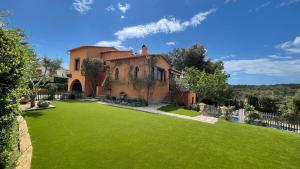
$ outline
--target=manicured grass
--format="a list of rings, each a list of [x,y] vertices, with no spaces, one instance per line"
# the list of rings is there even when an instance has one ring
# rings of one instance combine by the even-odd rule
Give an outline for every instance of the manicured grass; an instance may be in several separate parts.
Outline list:
[[[210,168],[247,169],[259,168],[264,169],[283,169],[300,168],[300,136],[296,134],[272,129],[222,121],[214,125],[162,115],[152,114],[102,105],[98,103],[54,102],[56,108],[46,110],[24,113],[28,124],[33,146],[32,169],[58,168],[65,169],[121,169],[175,169],[190,168],[197,169],[201,168],[206,169]]]
[[[194,116],[198,116],[200,113],[195,111],[183,109],[184,108],[180,108],[170,105],[166,105],[168,106],[163,106],[159,108],[159,110],[167,112],[172,113],[183,115],[194,117]]]

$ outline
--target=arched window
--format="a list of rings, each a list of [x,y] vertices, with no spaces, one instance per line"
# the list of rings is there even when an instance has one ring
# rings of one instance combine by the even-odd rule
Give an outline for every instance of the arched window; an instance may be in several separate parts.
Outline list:
[[[119,80],[119,69],[117,67],[115,70],[115,80]]]
[[[139,72],[139,67],[137,66],[136,65],[134,73],[134,76],[137,80]]]

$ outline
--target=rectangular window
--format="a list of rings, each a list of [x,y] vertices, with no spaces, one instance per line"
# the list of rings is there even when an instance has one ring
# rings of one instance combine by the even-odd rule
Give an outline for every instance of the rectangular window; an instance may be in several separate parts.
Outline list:
[[[75,59],[75,70],[79,70],[80,68],[80,59]]]
[[[163,69],[157,68],[157,80],[161,81],[165,80],[165,76],[164,78],[165,74],[164,72],[165,72]]]

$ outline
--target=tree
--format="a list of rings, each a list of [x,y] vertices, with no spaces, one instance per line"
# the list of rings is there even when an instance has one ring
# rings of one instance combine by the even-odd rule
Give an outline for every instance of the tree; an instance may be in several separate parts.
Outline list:
[[[19,112],[18,103],[22,95],[28,92],[27,87],[28,83],[28,76],[32,69],[30,65],[35,56],[30,48],[29,44],[24,41],[25,36],[23,32],[19,29],[7,29],[4,24],[2,20],[3,13],[1,11],[0,14],[0,81],[1,81],[0,86],[0,168],[14,168],[17,161],[16,147],[18,140],[18,127],[17,123],[16,116]]]
[[[204,71],[208,73],[214,73],[214,71],[218,68],[223,70],[224,69],[223,62],[219,61],[220,62],[213,62],[207,58],[207,54],[206,50],[203,45],[198,44],[194,44],[191,48],[176,48],[172,50],[174,51],[169,52],[168,56],[171,61],[174,68],[178,70],[184,70],[184,68],[189,67],[194,67],[202,71]]]
[[[82,64],[81,71],[82,75],[91,80],[91,83],[90,83],[92,90],[92,96],[95,97],[96,95],[97,79],[99,75],[101,70],[103,69],[103,65],[102,61],[88,57],[89,58],[84,59]]]
[[[57,59],[52,59],[47,56],[42,57],[44,58],[38,59],[34,59],[32,63],[31,61],[31,68],[32,66],[35,70],[31,72],[30,76],[29,77],[29,87],[31,90],[30,98],[31,106],[32,107],[36,106],[35,105],[35,100],[37,93],[38,89],[40,89],[43,85],[44,87],[44,82],[47,77],[49,77],[53,76],[56,72],[56,70],[60,68],[62,63],[61,59],[55,58]],[[44,72],[36,71],[39,70],[41,66],[44,68]],[[35,55],[34,53],[31,55]],[[48,76],[47,74],[48,72]]]
[[[227,74],[219,68],[217,68],[213,74],[207,73],[204,71],[199,70],[194,67],[190,67],[192,68],[186,68],[185,70],[185,74],[183,78],[184,80],[187,84],[190,90],[192,90],[196,92],[199,99],[200,100],[208,99],[215,103],[216,104],[220,104],[224,103],[224,101],[228,99],[227,96],[228,96],[227,91],[228,93],[229,86],[227,82],[229,75]]]
[[[289,104],[289,109],[288,113],[284,114],[284,117],[291,122],[296,123],[294,122],[298,122],[299,124],[300,118],[300,93],[299,90],[291,100]]]

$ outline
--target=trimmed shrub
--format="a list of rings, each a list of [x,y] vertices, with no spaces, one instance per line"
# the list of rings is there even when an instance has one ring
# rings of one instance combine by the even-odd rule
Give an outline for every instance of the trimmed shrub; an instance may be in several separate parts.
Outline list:
[[[39,108],[43,108],[50,107],[48,106],[52,103],[49,101],[39,101],[37,104]]]

